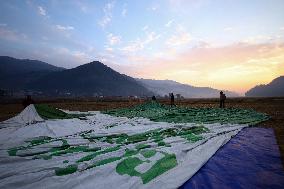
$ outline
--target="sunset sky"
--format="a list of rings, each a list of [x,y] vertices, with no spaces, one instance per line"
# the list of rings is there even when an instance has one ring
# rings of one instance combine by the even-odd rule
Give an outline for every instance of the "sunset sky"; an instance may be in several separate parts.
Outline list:
[[[250,88],[258,84],[265,84],[277,77],[284,74],[284,0],[150,0],[131,0],[127,1],[119,0],[108,1],[98,0],[83,1],[55,0],[44,1],[20,0],[0,0],[0,54],[20,58],[37,59],[60,67],[71,68],[91,61],[98,60],[116,70],[133,77],[156,79],[168,79],[196,86],[206,86],[221,89],[233,90],[242,94]]]

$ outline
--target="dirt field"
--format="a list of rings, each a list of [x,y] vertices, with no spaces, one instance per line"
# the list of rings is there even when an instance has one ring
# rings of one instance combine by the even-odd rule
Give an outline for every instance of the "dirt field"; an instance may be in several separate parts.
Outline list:
[[[251,108],[257,111],[265,113],[270,115],[271,119],[257,125],[259,127],[266,127],[273,128],[275,132],[278,145],[281,153],[282,159],[282,163],[284,166],[284,97],[279,98],[237,98],[227,99],[226,103],[226,107]],[[55,107],[63,109],[84,111],[99,110],[104,110],[132,106],[144,102],[139,100],[109,100],[83,99],[77,100],[67,99],[47,100],[39,99],[35,99],[36,103],[42,103],[49,104]],[[5,120],[19,113],[23,108],[20,100],[5,100],[1,99],[0,102],[0,121]],[[218,107],[218,99],[190,99],[177,102],[175,103],[180,106],[203,107]],[[165,104],[170,103],[166,100],[160,100],[160,102]]]

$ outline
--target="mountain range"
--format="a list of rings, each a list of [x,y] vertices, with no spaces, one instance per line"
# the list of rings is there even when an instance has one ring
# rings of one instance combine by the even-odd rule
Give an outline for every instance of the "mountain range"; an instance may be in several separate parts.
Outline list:
[[[23,59],[23,60],[4,56],[0,56],[0,88],[2,89],[15,91],[20,90],[39,92],[44,95],[51,96],[64,96],[68,95],[77,96],[148,96],[153,95],[153,93],[138,83],[135,79],[117,72],[103,64],[97,61],[82,65],[75,68],[69,69],[60,68],[40,61]]]
[[[249,90],[245,93],[245,96],[250,97],[276,97],[274,96],[283,97],[284,95],[284,76],[281,76],[271,81],[269,84],[265,85],[258,85]]]
[[[138,81],[142,83],[142,85],[151,91],[158,95],[162,96],[169,95],[169,92],[173,92],[175,94],[181,94],[183,97],[188,98],[214,98],[218,97],[220,90],[215,89],[208,87],[197,87],[186,84],[183,84],[175,81],[169,80],[162,80],[142,79],[135,79]],[[225,93],[227,97],[236,97],[240,96],[237,93],[225,90],[223,92]]]
[[[57,67],[40,61],[35,60],[23,59],[17,59],[10,57],[4,56],[0,56],[0,88],[5,89],[17,91],[18,90],[28,89],[27,85],[32,82],[50,73],[64,70],[64,68]]]
[[[31,91],[46,96],[64,96],[68,95],[75,96],[149,96],[156,95],[163,96],[168,95],[171,91],[175,94],[180,94],[187,98],[204,98],[219,97],[219,90],[208,87],[196,87],[170,80],[135,79],[126,75],[121,74],[98,61],[94,61],[71,69],[67,69],[55,66],[38,60],[18,59],[6,56],[0,56],[0,90],[21,91]],[[253,88],[246,93],[246,96],[284,96],[283,89],[284,76],[282,76],[272,81],[270,84],[257,86]],[[230,91],[224,91],[228,97],[234,97],[239,96],[238,94]]]
[[[126,75],[121,74],[117,72],[103,64],[97,61],[95,61],[90,63],[82,65],[72,69],[69,69],[58,72],[54,72],[44,76],[29,84],[29,88],[42,91],[46,93],[50,91],[58,90],[64,93],[70,92],[76,96],[88,96],[92,95],[99,96],[97,95],[108,96],[148,96],[154,94],[143,86],[139,84],[136,80]]]

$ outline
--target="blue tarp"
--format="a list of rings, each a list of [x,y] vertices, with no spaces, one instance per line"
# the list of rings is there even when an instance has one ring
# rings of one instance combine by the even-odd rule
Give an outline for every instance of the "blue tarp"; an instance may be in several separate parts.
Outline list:
[[[277,189],[284,188],[284,172],[280,157],[279,149],[275,137],[273,129],[261,128],[244,128],[238,135],[231,139],[228,143],[218,150],[214,156],[190,179],[180,187],[181,189],[210,188],[226,189],[231,188],[238,189],[242,188],[249,189],[273,188]]]

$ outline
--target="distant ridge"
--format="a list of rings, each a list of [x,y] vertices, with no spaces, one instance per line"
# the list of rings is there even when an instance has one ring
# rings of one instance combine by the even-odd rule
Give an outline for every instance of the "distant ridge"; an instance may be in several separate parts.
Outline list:
[[[0,56],[0,88],[4,89],[13,90],[18,90],[27,89],[27,85],[32,82],[43,76],[52,72],[54,72],[64,70],[64,68],[57,67],[41,61],[36,60],[22,59],[18,59],[6,56]]]
[[[66,69],[57,67],[41,61],[24,59],[20,59],[4,56],[0,56],[0,89],[5,90],[10,90],[15,92],[20,91],[27,91],[46,96],[122,96],[149,96],[154,94],[148,90],[134,79],[128,76],[119,73],[110,68],[98,61],[94,61],[77,67],[72,69]]]
[[[183,97],[188,98],[218,98],[220,90],[207,87],[195,87],[190,85],[178,83],[178,82],[170,80],[162,80],[142,79],[135,79],[140,82],[148,89],[161,96],[168,95],[170,91],[176,94],[181,94]],[[224,91],[227,97],[235,97],[239,96],[237,93],[225,90],[226,91]]]
[[[109,67],[98,61],[94,61],[71,69],[60,68],[41,61],[25,59],[18,59],[6,56],[0,56],[0,90],[10,90],[14,92],[21,91],[22,95],[27,91],[32,94],[46,96],[147,96],[158,95],[162,96],[167,95],[170,91],[188,98],[218,98],[220,90],[204,87],[196,87],[168,80],[135,79],[126,75],[117,72]],[[230,91],[224,91],[228,97],[238,96],[238,94]]]
[[[0,72],[3,74],[7,74],[9,75],[14,74],[18,74],[34,72],[43,71],[57,71],[64,70],[64,68],[54,66],[50,64],[40,61],[36,60],[24,59],[18,59],[6,56],[0,56]]]
[[[95,61],[90,63],[85,64],[72,69],[69,69],[58,72],[51,73],[30,84],[29,87],[35,90],[39,90],[47,92],[52,92],[60,91],[66,93],[71,93],[80,96],[80,95],[87,96],[101,95],[106,96],[145,96],[154,94],[148,90],[137,82],[137,81],[130,77],[119,73],[110,68],[98,61]]]
[[[249,90],[245,93],[245,96],[250,97],[283,97],[284,95],[284,76],[279,76],[281,77],[276,78],[269,83],[270,84],[264,85],[258,85]]]

